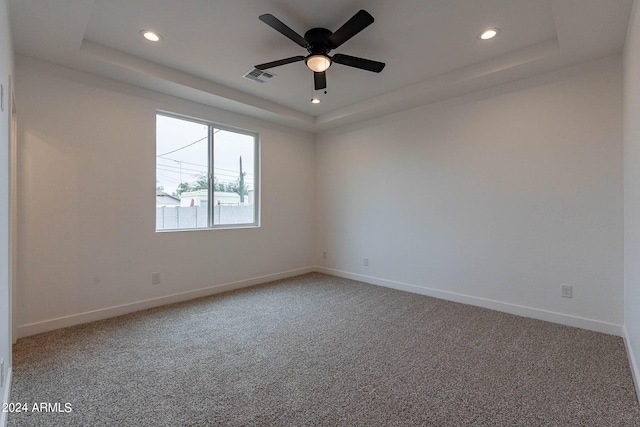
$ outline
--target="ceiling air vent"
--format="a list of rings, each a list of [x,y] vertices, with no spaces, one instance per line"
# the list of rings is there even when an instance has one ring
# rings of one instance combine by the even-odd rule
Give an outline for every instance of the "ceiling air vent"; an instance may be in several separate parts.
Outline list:
[[[273,73],[261,70],[255,68],[249,71],[250,72],[245,73],[243,77],[260,83],[264,83],[270,81],[275,75]]]

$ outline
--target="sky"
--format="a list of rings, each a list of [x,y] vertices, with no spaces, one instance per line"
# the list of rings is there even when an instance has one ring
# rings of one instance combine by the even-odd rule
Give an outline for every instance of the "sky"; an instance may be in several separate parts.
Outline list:
[[[208,125],[161,115],[157,115],[156,128],[156,173],[157,185],[161,185],[166,193],[173,194],[180,182],[195,182],[199,173],[207,174],[208,156]],[[251,191],[254,181],[254,137],[221,129],[214,128],[214,176],[221,182],[236,182],[239,176],[239,158],[242,157],[243,172],[246,172],[245,181]]]

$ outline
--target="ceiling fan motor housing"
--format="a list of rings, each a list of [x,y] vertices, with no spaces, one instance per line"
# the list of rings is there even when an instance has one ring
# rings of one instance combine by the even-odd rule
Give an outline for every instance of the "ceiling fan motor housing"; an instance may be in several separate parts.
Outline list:
[[[313,55],[315,54],[326,55],[328,54],[332,47],[327,39],[334,33],[328,29],[322,28],[314,28],[309,30],[305,33],[304,38],[309,44],[307,48],[308,52]]]

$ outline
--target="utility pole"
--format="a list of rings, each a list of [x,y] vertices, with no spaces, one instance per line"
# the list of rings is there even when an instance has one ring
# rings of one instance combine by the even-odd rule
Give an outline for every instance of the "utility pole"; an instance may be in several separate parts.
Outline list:
[[[179,164],[179,168],[180,182],[180,183],[184,182],[182,180],[182,161],[176,160],[173,161]]]
[[[239,182],[239,186],[238,190],[240,197],[240,201],[243,205],[244,203],[244,196],[245,190],[244,175],[242,167],[242,158],[240,155],[239,161],[240,173]]]

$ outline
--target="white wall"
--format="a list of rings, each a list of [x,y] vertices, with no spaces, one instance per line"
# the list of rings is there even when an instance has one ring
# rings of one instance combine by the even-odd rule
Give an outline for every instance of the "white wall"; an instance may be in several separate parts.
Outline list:
[[[220,285],[241,286],[301,272],[313,266],[314,137],[310,134],[291,130],[227,112],[113,82],[32,59],[18,56],[16,60],[17,85],[16,94],[20,109],[19,134],[19,266],[16,317],[19,336],[209,293],[213,291],[189,292]],[[259,132],[262,152],[262,227],[250,229],[155,233],[155,114],[156,108]],[[151,285],[151,272],[161,272],[161,285]],[[175,297],[161,298],[187,292]]]
[[[629,26],[624,53],[624,186],[625,208],[624,218],[625,228],[625,255],[624,282],[625,286],[624,299],[625,303],[624,312],[624,323],[626,334],[626,342],[637,391],[640,399],[640,375],[638,371],[640,364],[640,7],[636,0]]]
[[[620,335],[623,318],[623,261],[622,98],[621,57],[615,56],[461,98],[420,107],[341,130],[320,134],[316,144],[317,259],[326,271],[371,282]],[[573,299],[561,298],[561,283],[573,285]],[[369,257],[369,267],[363,265],[363,257]]]
[[[3,88],[3,111],[0,111],[0,359],[4,359],[4,367],[1,374],[0,395],[3,402],[9,401],[9,380],[11,364],[12,331],[11,308],[11,276],[10,272],[11,256],[10,218],[11,214],[10,201],[10,123],[11,117],[9,101],[10,92],[9,83],[10,78],[13,74],[13,54],[10,30],[8,6],[6,0],[0,0],[0,83]],[[6,414],[0,412],[0,427],[6,423]]]

